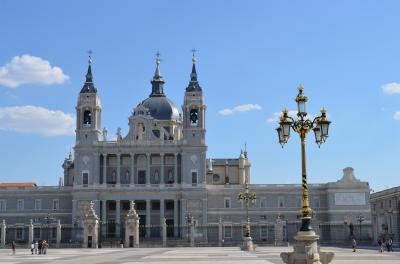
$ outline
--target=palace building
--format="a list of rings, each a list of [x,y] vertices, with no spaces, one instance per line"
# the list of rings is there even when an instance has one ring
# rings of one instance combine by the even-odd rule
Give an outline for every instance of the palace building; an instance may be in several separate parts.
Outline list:
[[[257,200],[250,206],[251,234],[255,243],[273,243],[292,240],[300,225],[301,184],[251,184],[251,163],[246,149],[236,157],[228,159],[207,158],[205,93],[198,80],[195,57],[193,56],[189,84],[183,91],[183,105],[180,111],[167,96],[164,89],[165,81],[160,72],[160,59],[156,59],[156,68],[151,84],[151,94],[134,108],[129,118],[129,132],[124,136],[119,128],[116,140],[109,139],[107,130],[103,127],[100,94],[93,81],[92,62],[90,57],[85,83],[79,93],[76,108],[76,140],[73,154],[63,161],[64,178],[57,187],[39,186],[33,183],[0,184],[0,224],[1,246],[14,240],[20,243],[28,243],[33,240],[46,239],[52,244],[82,243],[83,223],[91,203],[99,220],[99,244],[103,246],[111,245],[124,239],[125,229],[124,220],[130,208],[130,201],[134,201],[136,211],[139,216],[141,245],[158,244],[163,235],[162,227],[165,223],[167,241],[171,244],[183,244],[189,240],[189,221],[194,227],[194,240],[197,245],[217,245],[223,238],[226,244],[237,244],[242,240],[246,214],[245,207],[237,198],[248,183],[251,192],[256,192]],[[369,240],[372,236],[369,200],[370,189],[368,183],[358,180],[354,175],[352,168],[345,168],[343,177],[336,182],[309,185],[311,206],[314,210],[313,226],[323,242],[346,242],[350,236],[359,236],[358,230],[362,230],[361,239]],[[362,229],[358,229],[356,216],[363,215]]]

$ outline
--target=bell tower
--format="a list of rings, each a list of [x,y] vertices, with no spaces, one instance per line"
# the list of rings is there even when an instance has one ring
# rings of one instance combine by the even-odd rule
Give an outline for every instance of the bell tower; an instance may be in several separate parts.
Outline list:
[[[185,91],[184,99],[184,103],[182,107],[183,113],[183,125],[182,168],[182,182],[185,187],[204,186],[206,185],[206,154],[207,148],[205,140],[205,135],[206,131],[205,126],[205,116],[206,106],[204,102],[203,91],[198,82],[196,68],[196,59],[193,52],[192,63],[192,70],[190,76],[190,81]]]
[[[203,144],[205,147],[205,135],[206,131],[205,126],[205,116],[206,106],[204,102],[203,92],[200,86],[197,78],[196,65],[196,59],[193,53],[192,62],[192,70],[190,76],[191,79],[188,86],[185,91],[184,99],[183,112],[183,127],[184,145],[202,146]]]
[[[92,71],[91,67],[92,63],[92,59],[89,55],[88,68],[86,76],[86,80],[83,87],[80,92],[76,109],[76,145],[91,145],[95,142],[100,141],[101,129],[101,113],[102,109],[100,99],[98,95],[97,90],[94,85]]]

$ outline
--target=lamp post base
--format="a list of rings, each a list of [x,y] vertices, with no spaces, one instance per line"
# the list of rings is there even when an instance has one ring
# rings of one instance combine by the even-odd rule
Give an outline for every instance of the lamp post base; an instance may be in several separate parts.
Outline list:
[[[247,251],[254,251],[254,245],[251,237],[244,237],[243,240],[243,244],[241,248],[242,250]]]
[[[294,250],[293,252],[284,252],[280,254],[280,256],[284,263],[289,264],[327,264],[331,262],[334,256],[334,252],[321,252],[319,247],[317,243],[319,236],[314,233],[316,232],[312,231],[299,231],[295,237],[294,236],[295,241],[293,246]]]

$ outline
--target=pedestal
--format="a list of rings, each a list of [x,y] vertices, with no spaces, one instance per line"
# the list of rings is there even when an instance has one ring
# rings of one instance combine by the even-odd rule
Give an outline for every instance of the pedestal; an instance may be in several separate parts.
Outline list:
[[[319,236],[313,231],[299,231],[295,237],[294,250],[293,252],[284,252],[280,254],[281,258],[284,263],[291,264],[327,264],[331,262],[334,256],[334,252],[321,252],[319,247],[317,243]]]
[[[243,240],[243,244],[241,249],[245,251],[254,251],[254,245],[251,237],[244,237]]]

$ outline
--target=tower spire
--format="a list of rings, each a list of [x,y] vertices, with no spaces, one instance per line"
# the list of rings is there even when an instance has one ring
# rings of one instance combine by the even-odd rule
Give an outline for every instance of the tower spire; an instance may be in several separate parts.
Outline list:
[[[197,60],[195,54],[197,50],[196,49],[192,49],[192,70],[190,76],[191,79],[187,88],[186,87],[186,91],[200,91],[202,90],[198,82],[197,75],[196,66],[196,62]]]
[[[93,80],[93,76],[91,66],[93,62],[91,54],[93,53],[90,49],[88,52],[89,55],[88,60],[88,69],[86,75],[86,80],[82,89],[80,93],[97,93],[97,89],[94,87]]]
[[[165,96],[163,92],[163,86],[165,82],[164,82],[163,78],[160,73],[160,62],[161,64],[160,54],[158,51],[156,54],[156,61],[155,59],[156,65],[156,69],[153,78],[151,82],[152,86],[152,92],[150,95],[150,97],[156,97]]]

